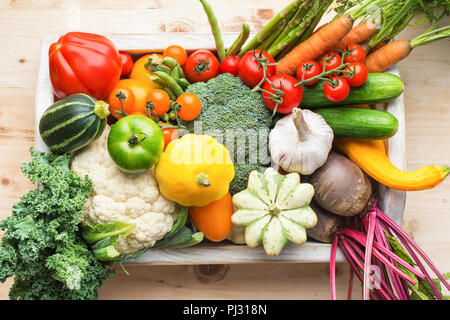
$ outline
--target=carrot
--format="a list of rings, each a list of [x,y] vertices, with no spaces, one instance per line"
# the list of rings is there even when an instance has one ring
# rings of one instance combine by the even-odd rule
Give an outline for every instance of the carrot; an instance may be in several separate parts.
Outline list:
[[[403,40],[398,40],[388,43],[369,55],[366,59],[365,63],[369,72],[382,72],[404,59],[409,55],[413,48],[431,43],[438,40],[450,37],[450,26],[447,26],[433,30],[433,26],[424,33],[425,34],[420,35],[409,41]]]
[[[204,237],[214,242],[219,242],[225,239],[231,232],[233,225],[231,218],[233,212],[232,195],[228,192],[223,198],[212,202],[202,207],[190,207],[189,212],[191,218],[198,230],[204,233]]]
[[[366,43],[366,44],[369,49],[369,50],[365,52],[369,54],[370,54],[376,51],[381,48],[389,42],[386,42],[388,41],[382,40],[373,47],[369,47],[368,43]]]
[[[381,48],[370,54],[367,58],[365,62],[367,68],[369,72],[383,72],[391,66],[407,57],[410,53],[412,49],[408,40],[397,40],[387,44]]]
[[[378,30],[377,26],[374,21],[370,20],[366,20],[366,21],[352,28],[352,30],[343,38],[339,42],[336,46],[336,48],[342,50],[346,50],[347,45],[354,44],[360,44],[370,40],[373,36]]]
[[[298,67],[303,61],[316,59],[316,58],[334,48],[337,42],[341,40],[351,29],[354,21],[349,15],[344,15],[326,25],[315,33],[309,38],[294,48],[280,60],[277,66],[277,74],[295,74]]]

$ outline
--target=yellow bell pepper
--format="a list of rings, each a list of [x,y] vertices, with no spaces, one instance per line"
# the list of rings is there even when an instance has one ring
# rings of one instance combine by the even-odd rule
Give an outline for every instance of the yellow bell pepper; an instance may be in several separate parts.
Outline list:
[[[169,143],[159,160],[154,169],[155,177],[159,185],[160,191],[163,196],[184,206],[204,206],[213,201],[221,199],[228,192],[230,183],[234,177],[234,167],[229,153],[225,146],[217,142],[212,136],[206,135],[201,135],[187,134],[180,138]]]

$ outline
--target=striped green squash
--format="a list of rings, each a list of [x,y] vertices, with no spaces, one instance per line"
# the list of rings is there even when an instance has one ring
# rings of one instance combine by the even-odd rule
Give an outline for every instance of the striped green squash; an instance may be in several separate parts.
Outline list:
[[[56,102],[45,111],[40,120],[39,126],[40,136],[49,148],[52,153],[61,154],[73,152],[86,146],[100,137],[106,125],[106,119],[109,114],[109,106],[106,102],[99,100],[99,101],[85,94],[74,94]]]

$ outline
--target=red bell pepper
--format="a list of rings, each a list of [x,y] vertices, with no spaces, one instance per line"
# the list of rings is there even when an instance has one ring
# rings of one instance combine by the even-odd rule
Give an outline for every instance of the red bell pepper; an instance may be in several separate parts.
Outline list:
[[[73,32],[69,32],[61,37],[57,42],[52,44],[49,49],[49,69],[51,81],[56,97],[60,99],[75,93],[84,93],[94,97],[100,100],[105,100],[118,82],[122,71],[122,62],[118,51],[110,40],[103,36],[89,33]]]

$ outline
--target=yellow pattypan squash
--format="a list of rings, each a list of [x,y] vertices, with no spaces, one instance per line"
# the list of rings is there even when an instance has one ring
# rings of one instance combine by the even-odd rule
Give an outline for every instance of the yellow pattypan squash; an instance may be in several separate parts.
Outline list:
[[[154,169],[155,177],[159,185],[160,191],[163,196],[184,206],[205,206],[211,202],[222,198],[228,192],[230,183],[234,177],[234,167],[229,153],[225,146],[217,142],[214,137],[207,135],[201,135],[187,134],[180,138],[169,143],[159,160]]]

